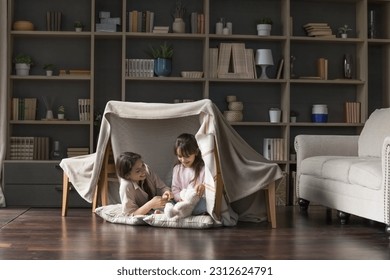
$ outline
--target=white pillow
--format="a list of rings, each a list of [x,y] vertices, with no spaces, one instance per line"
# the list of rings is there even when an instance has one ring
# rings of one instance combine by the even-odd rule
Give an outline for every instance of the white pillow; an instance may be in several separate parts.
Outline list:
[[[358,154],[360,157],[369,156],[377,157],[381,157],[381,151],[384,140],[386,136],[390,136],[390,127],[389,123],[390,115],[390,108],[384,108],[382,109],[377,109],[371,114],[369,118],[366,122],[362,131],[359,137],[358,148]]]
[[[176,221],[168,217],[163,214],[152,214],[144,218],[144,221],[148,224],[152,226],[158,227],[179,228],[184,228],[199,229],[210,228],[214,226],[214,222],[210,215],[205,215],[191,216],[183,219],[179,219]]]
[[[147,225],[143,219],[148,215],[138,215],[132,216],[126,215],[122,213],[122,208],[121,204],[111,204],[113,205],[108,205],[99,207],[95,209],[95,213],[102,218],[107,221],[113,223],[125,224],[130,225]]]

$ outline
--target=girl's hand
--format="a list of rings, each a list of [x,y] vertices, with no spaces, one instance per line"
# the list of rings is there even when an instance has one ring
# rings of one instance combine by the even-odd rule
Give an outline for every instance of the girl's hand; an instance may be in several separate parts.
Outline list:
[[[202,197],[204,194],[205,190],[205,186],[204,184],[200,184],[196,186],[195,189],[195,190],[198,195],[198,196]]]
[[[167,200],[165,199],[161,196],[157,196],[153,197],[150,201],[151,205],[150,205],[152,209],[155,209],[164,208],[166,203],[167,203]]]
[[[162,198],[167,200],[168,201],[172,200],[174,197],[172,192],[170,191],[165,191],[163,195],[162,194]]]

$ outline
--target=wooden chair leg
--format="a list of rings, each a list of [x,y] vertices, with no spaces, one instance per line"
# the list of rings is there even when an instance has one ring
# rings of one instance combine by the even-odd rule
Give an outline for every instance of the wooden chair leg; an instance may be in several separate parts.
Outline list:
[[[275,182],[271,182],[265,189],[266,195],[267,213],[268,221],[272,222],[271,223],[272,228],[276,228],[277,227],[276,222],[276,192],[275,187],[276,189]]]
[[[62,205],[62,212],[61,214],[63,217],[67,215],[68,202],[69,186],[69,179],[65,172],[63,174],[63,188]]]

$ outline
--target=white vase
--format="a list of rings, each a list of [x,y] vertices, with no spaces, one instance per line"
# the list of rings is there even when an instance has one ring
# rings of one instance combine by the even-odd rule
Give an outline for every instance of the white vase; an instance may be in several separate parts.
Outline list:
[[[58,113],[58,119],[60,120],[64,119],[65,115],[61,113]]]
[[[30,65],[29,64],[21,63],[16,63],[15,66],[16,71],[16,75],[21,76],[28,76],[29,74],[30,69]]]
[[[347,38],[348,37],[347,33],[342,33],[341,36],[341,38]]]
[[[47,110],[46,115],[46,119],[53,119],[54,118],[53,113],[53,111],[51,110]]]
[[[175,19],[172,25],[172,29],[173,33],[185,33],[185,23],[182,18],[175,18]]]
[[[270,122],[273,123],[279,123],[281,119],[281,110],[278,108],[271,108],[269,111]]]
[[[53,70],[46,70],[46,76],[52,76],[53,74]]]
[[[258,36],[270,36],[272,25],[270,24],[258,24],[257,27]]]

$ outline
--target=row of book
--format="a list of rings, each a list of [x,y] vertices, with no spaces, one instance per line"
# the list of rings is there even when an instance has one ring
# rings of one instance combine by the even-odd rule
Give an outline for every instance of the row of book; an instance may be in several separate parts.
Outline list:
[[[67,157],[72,157],[85,155],[89,154],[89,148],[87,147],[68,147],[67,150]]]
[[[347,123],[360,123],[361,121],[361,103],[359,102],[346,102],[345,105],[345,119]]]
[[[80,121],[89,121],[90,119],[91,106],[91,102],[90,99],[78,99],[79,117]]]
[[[49,137],[20,137],[14,136],[10,138],[9,159],[14,160],[49,160]]]
[[[12,120],[35,120],[36,118],[37,102],[37,98],[12,98]]]
[[[128,21],[128,32],[143,32],[150,33],[153,31],[154,23],[154,12],[150,11],[149,10],[145,11],[132,10],[127,13]]]
[[[246,49],[244,43],[220,43],[219,48],[210,48],[210,53],[209,57],[210,61],[210,78],[244,79],[256,79],[256,71],[254,59],[254,54],[253,49]]]
[[[286,142],[285,139],[281,138],[264,138],[263,143],[263,155],[266,159],[276,161],[282,161],[287,160],[286,146]]]
[[[308,23],[303,26],[304,30],[305,29],[307,36],[314,37],[335,37],[335,35],[333,34],[331,29],[328,23]]]
[[[154,59],[126,59],[125,62],[125,72],[126,76],[131,77],[153,77],[154,75]]]
[[[48,11],[46,14],[46,27],[47,31],[61,31],[61,26],[62,12],[56,11]]]
[[[205,32],[205,18],[204,14],[200,14],[196,12],[193,12],[192,11],[190,21],[191,19],[191,33],[194,34],[204,34]]]

